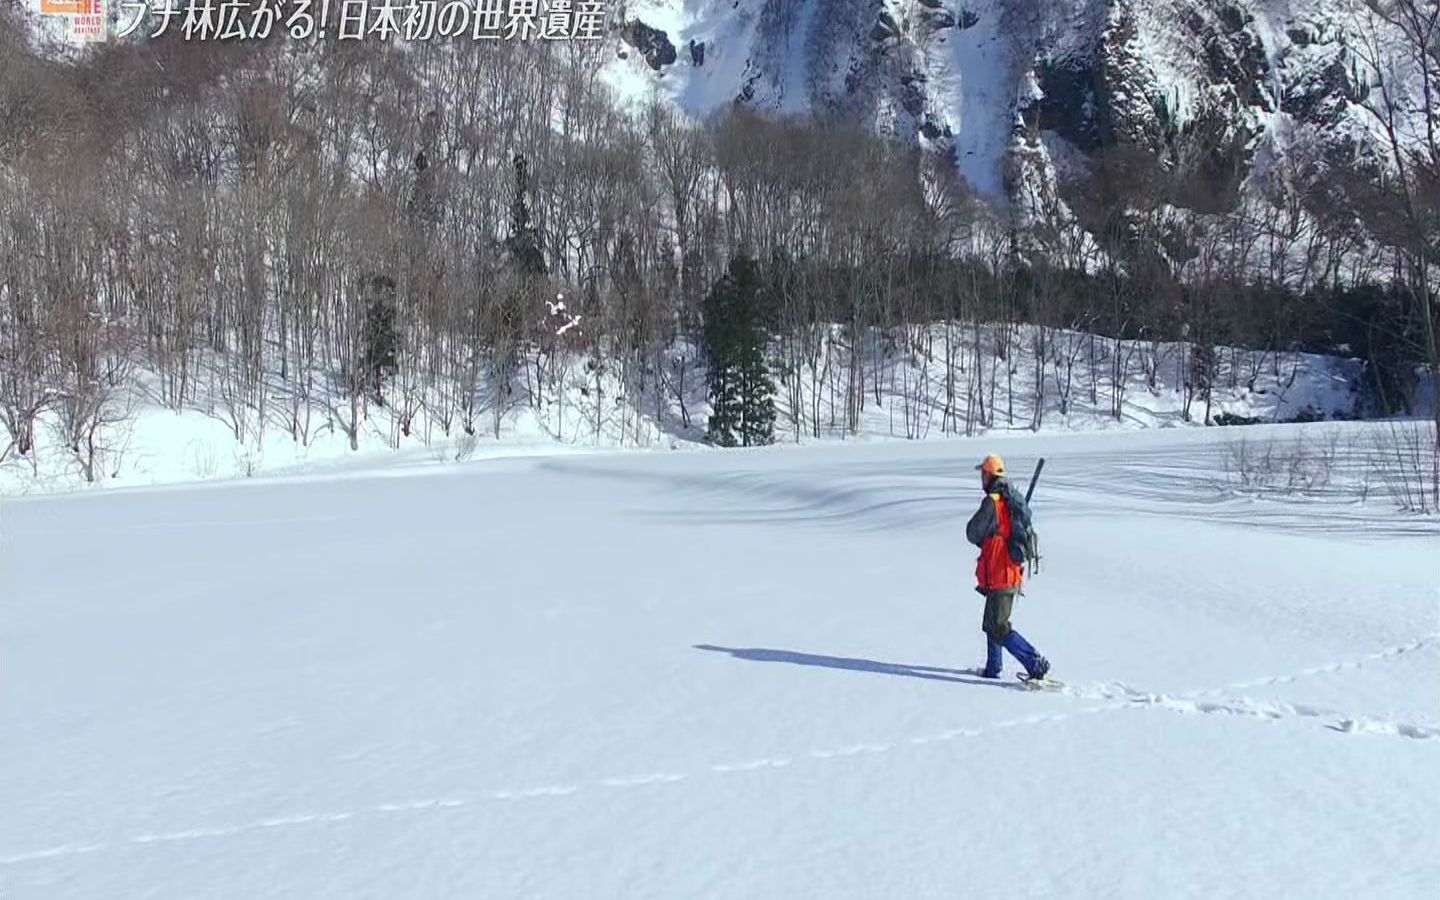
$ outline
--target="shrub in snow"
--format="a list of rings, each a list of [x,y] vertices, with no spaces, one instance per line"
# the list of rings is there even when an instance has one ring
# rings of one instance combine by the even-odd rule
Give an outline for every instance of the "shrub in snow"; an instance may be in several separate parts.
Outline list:
[[[1440,512],[1440,448],[1435,423],[1431,422],[1393,423],[1374,435],[1371,456],[1374,468],[1395,504],[1402,511],[1423,514]]]

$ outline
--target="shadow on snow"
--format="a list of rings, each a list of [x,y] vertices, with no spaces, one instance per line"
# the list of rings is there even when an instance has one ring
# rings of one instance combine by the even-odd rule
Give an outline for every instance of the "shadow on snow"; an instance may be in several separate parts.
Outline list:
[[[693,648],[708,651],[725,653],[735,658],[750,661],[786,663],[796,665],[865,672],[885,675],[1014,689],[1023,689],[1022,685],[987,679],[963,670],[882,662],[860,658],[840,657],[764,648],[728,648],[699,643]]]

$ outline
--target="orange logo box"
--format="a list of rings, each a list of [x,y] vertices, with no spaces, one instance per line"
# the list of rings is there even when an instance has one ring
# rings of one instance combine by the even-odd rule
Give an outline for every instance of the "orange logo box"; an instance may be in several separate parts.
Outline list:
[[[100,0],[39,0],[39,8],[41,13],[47,15],[92,15],[100,12]]]

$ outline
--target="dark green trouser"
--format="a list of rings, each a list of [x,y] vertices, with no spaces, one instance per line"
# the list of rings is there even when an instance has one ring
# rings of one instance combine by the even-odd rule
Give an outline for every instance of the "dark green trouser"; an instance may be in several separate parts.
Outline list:
[[[1018,590],[1013,588],[989,592],[986,597],[982,623],[982,630],[992,642],[1003,644],[1011,631],[1010,620],[1012,609]]]

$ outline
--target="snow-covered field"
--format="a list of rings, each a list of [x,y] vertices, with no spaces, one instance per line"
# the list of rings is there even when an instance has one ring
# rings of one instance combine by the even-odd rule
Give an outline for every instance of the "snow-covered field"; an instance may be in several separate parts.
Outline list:
[[[1440,882],[1440,705],[1436,520],[1397,515],[1386,503],[1247,499],[1215,489],[1231,428],[693,453],[520,458],[323,477],[3,500],[0,518],[0,896],[7,898],[483,898],[1424,897]],[[962,525],[979,498],[972,465],[995,449],[1023,476],[1048,458],[1034,504],[1046,559],[1014,619],[1068,686],[1054,695],[998,684],[961,673],[981,660],[980,605]],[[1358,425],[1243,428],[1251,438]]]

